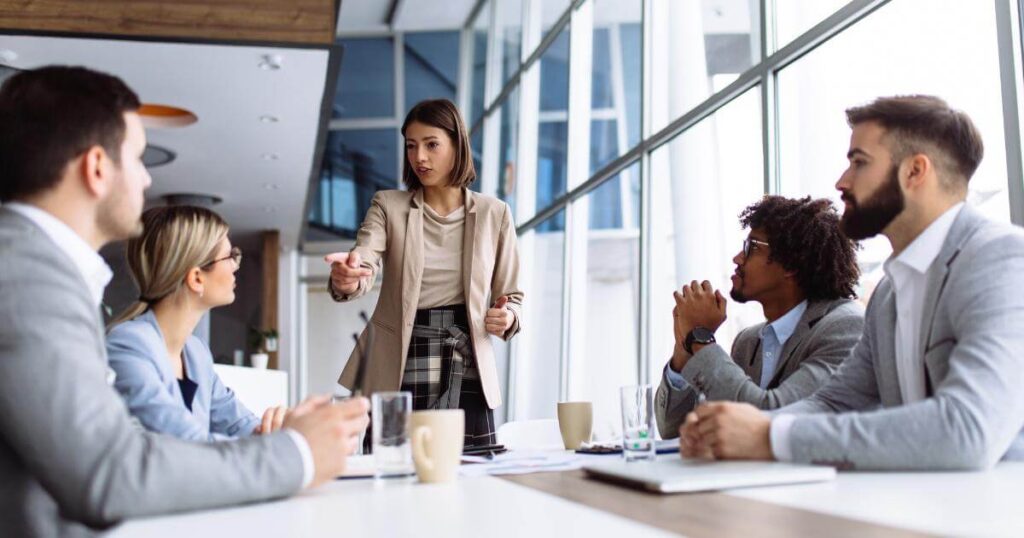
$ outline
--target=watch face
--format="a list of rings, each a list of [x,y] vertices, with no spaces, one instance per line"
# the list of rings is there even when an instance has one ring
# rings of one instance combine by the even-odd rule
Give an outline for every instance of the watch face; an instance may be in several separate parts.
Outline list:
[[[692,330],[695,343],[706,344],[715,342],[714,333],[708,329],[703,327],[698,327]]]

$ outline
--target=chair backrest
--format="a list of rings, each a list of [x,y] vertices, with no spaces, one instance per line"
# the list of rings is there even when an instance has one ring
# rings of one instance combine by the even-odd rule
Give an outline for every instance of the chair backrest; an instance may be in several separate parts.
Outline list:
[[[259,369],[219,364],[214,364],[214,370],[224,385],[228,387],[234,391],[238,400],[257,416],[261,416],[267,408],[282,405],[288,405],[288,374],[282,371]]]
[[[557,421],[556,419],[540,419],[536,420],[530,420],[507,422],[501,425],[496,432],[498,442],[510,450],[535,449],[560,449],[564,447]]]

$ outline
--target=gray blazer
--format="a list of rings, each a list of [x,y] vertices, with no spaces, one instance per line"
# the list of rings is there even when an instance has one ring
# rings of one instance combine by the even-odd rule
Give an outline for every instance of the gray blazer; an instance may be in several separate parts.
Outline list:
[[[127,518],[214,507],[286,496],[300,489],[303,476],[302,458],[292,439],[283,433],[223,443],[195,444],[141,430],[133,421],[119,395],[107,382],[107,365],[101,317],[90,296],[84,280],[68,256],[34,223],[9,209],[0,207],[0,346],[0,484],[0,530],[10,536],[85,536]]]
[[[988,220],[972,208],[965,206],[956,218],[937,258],[928,271],[919,349],[923,350],[928,398],[905,406],[899,389],[895,359],[895,293],[887,277],[878,285],[867,308],[865,332],[850,357],[824,386],[808,398],[775,412],[798,415],[790,426],[789,445],[795,461],[828,463],[845,469],[973,470],[989,468],[1001,459],[1024,460],[1024,236],[1022,229]]]
[[[824,384],[848,355],[859,339],[864,327],[864,310],[858,303],[848,299],[809,302],[793,333],[784,345],[773,376],[764,390],[759,385],[762,367],[762,350],[760,332],[765,322],[743,329],[733,342],[731,354],[727,354],[720,345],[705,346],[689,360],[681,373],[689,385],[683,390],[673,389],[664,373],[655,398],[655,411],[660,433],[665,439],[678,437],[678,429],[686,414],[697,405],[697,388],[710,400],[724,400],[750,403],[762,409],[774,409],[807,397]]]
[[[147,429],[192,441],[211,441],[250,436],[261,421],[236,398],[234,392],[223,384],[213,368],[213,360],[209,348],[195,336],[189,335],[183,351],[186,376],[197,385],[190,409],[185,405],[179,383],[167,358],[165,342],[154,313],[150,310],[133,319],[113,327],[107,337],[107,350],[110,367],[116,372],[115,387],[124,399],[130,411]]]

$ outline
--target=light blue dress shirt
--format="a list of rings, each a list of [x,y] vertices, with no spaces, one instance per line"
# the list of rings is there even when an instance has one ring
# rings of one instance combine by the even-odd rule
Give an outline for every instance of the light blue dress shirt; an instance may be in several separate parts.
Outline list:
[[[795,331],[798,324],[807,308],[808,302],[805,300],[773,322],[765,325],[760,331],[759,336],[761,340],[762,354],[762,360],[761,379],[757,381],[761,389],[765,389],[774,375],[783,348],[785,344]],[[685,390],[689,385],[681,373],[675,371],[668,365],[665,369],[666,377],[671,387],[676,390]]]
[[[191,441],[212,441],[249,436],[262,421],[237,400],[233,391],[223,384],[213,369],[213,360],[209,348],[195,336],[188,337],[183,352],[186,374],[197,386],[190,411],[184,402],[178,381],[167,358],[165,341],[152,311],[148,311],[134,319],[115,326],[107,337],[107,347],[110,366],[117,374],[114,384],[132,413],[147,429]]]

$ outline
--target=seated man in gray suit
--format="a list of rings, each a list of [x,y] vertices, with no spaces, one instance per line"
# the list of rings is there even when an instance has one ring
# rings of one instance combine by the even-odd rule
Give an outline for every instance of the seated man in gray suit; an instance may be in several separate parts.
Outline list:
[[[790,199],[779,196],[767,196],[746,208],[739,218],[743,227],[751,229],[741,251],[732,259],[736,265],[730,296],[738,302],[756,301],[761,304],[767,321],[742,330],[733,342],[730,354],[713,340],[714,333],[726,319],[725,298],[706,281],[685,286],[675,296],[677,305],[673,312],[676,344],[656,396],[655,408],[659,431],[664,439],[676,437],[684,417],[696,407],[700,392],[708,399],[746,402],[762,409],[774,409],[802,399],[823,385],[855,345],[863,328],[863,307],[851,300],[859,273],[856,262],[855,243],[839,231],[839,216],[830,200]]]
[[[993,222],[965,203],[969,181],[984,153],[980,134],[968,116],[933,96],[888,97],[846,111],[852,134],[848,154],[849,166],[836,184],[847,206],[841,222],[846,235],[857,240],[881,233],[888,238],[894,251],[884,265],[886,277],[879,283],[867,307],[864,333],[856,348],[828,383],[808,398],[768,414],[742,403],[709,404],[688,415],[682,431],[681,449],[684,455],[709,455],[729,459],[771,459],[832,464],[840,468],[925,470],[986,469],[1001,459],[1024,460],[1024,231],[1011,225]]]
[[[112,272],[96,251],[105,244],[140,233],[143,192],[152,182],[140,158],[146,145],[137,96],[118,78],[81,68],[51,67],[14,74],[0,89],[0,255],[0,477],[0,530],[10,536],[83,536],[127,518],[228,505],[282,497],[335,478],[341,471],[367,421],[365,399],[333,406],[326,397],[307,400],[286,420],[282,431],[233,442],[196,444],[144,431],[134,423],[118,393],[110,385],[100,309],[102,294]]]

